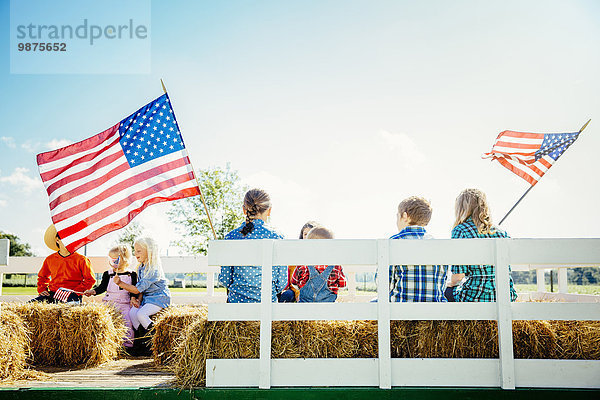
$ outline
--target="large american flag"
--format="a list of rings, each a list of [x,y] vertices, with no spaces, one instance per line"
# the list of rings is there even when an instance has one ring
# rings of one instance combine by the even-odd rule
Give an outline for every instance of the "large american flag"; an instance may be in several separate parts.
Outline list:
[[[482,157],[497,160],[500,164],[530,183],[533,187],[539,180],[556,161],[578,137],[580,132],[569,133],[543,134],[508,131],[503,131],[498,136],[491,152],[485,153]]]
[[[62,148],[36,155],[39,171],[47,191],[52,219],[61,239],[69,251],[73,251],[105,234],[125,226],[147,206],[161,202],[175,200],[200,194],[190,162],[167,94],[166,93],[105,131],[82,141]]]

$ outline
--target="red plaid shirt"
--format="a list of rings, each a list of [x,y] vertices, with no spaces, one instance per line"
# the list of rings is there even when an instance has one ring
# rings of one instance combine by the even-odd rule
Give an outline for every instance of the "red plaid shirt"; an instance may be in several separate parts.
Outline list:
[[[333,293],[337,294],[339,288],[346,287],[346,278],[340,265],[335,265],[327,280],[327,286]],[[307,266],[298,266],[295,270],[291,278],[291,283],[301,288],[306,284],[309,279],[309,270]],[[315,265],[316,272],[322,273],[326,269],[327,265]]]

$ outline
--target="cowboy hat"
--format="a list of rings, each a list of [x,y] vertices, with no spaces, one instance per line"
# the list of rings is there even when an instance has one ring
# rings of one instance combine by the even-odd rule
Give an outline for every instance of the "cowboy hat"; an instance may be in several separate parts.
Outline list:
[[[54,225],[50,225],[47,229],[44,235],[44,241],[48,248],[49,248],[54,251],[59,251],[59,248],[56,242],[57,233],[57,229]]]

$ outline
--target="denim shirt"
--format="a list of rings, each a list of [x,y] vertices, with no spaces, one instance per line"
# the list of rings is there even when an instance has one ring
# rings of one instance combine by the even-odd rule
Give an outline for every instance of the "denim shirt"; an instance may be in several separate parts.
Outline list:
[[[228,290],[228,302],[233,303],[247,303],[260,302],[261,296],[262,268],[259,266],[222,266],[218,279]],[[231,240],[266,239],[283,239],[283,236],[279,234],[269,227],[260,218],[253,220],[254,229],[244,237],[241,233],[241,229],[247,224],[245,222],[238,228],[228,233],[224,239]],[[276,301],[276,294],[281,292],[287,286],[287,266],[273,266],[272,277],[272,301]]]
[[[167,285],[167,281],[162,270],[157,268],[152,271],[148,271],[146,265],[141,265],[138,269],[138,280],[136,287],[143,296],[141,306],[145,304],[152,304],[164,308],[170,305],[171,299],[171,295]]]

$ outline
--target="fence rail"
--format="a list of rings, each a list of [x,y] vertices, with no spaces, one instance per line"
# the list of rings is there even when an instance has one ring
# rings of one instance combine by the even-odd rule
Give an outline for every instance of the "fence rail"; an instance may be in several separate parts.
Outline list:
[[[499,386],[507,390],[517,387],[561,387],[600,388],[600,361],[554,360],[514,360],[511,322],[515,319],[550,320],[600,320],[600,304],[539,304],[511,303],[509,296],[509,264],[555,265],[560,264],[600,264],[600,239],[487,239],[483,240],[460,240],[396,241],[384,240],[272,241],[214,241],[209,243],[208,265],[261,265],[263,269],[261,293],[262,302],[258,304],[209,304],[209,320],[260,320],[260,358],[253,360],[207,360],[207,387],[250,386],[268,388],[275,386],[378,386],[385,389],[394,386]],[[496,266],[497,303],[455,304],[390,303],[388,299],[388,269],[390,264],[492,264]],[[499,359],[392,359],[390,348],[390,323],[392,319],[412,320],[459,319],[496,320],[498,325]],[[378,359],[271,359],[271,326],[273,320],[337,320],[373,319],[378,321]],[[303,265],[307,264],[376,265],[378,302],[366,304],[271,304],[272,265]]]
[[[563,264],[553,263],[549,264],[510,264],[513,271],[537,270],[537,292],[518,295],[525,300],[555,300],[571,302],[600,302],[600,296],[590,295],[569,294],[567,284],[567,268],[586,266],[598,266],[598,263],[568,263]],[[225,294],[214,291],[217,283],[215,274],[219,272],[219,267],[209,265],[207,256],[162,256],[161,260],[166,273],[192,273],[207,274],[206,285],[207,290],[206,294],[192,293],[174,297],[174,303],[181,304],[224,302]],[[2,279],[4,274],[37,274],[44,260],[44,257],[8,257],[9,239],[1,239],[0,244],[0,301],[28,301],[32,296],[21,295],[15,296],[2,296]],[[358,291],[359,283],[356,279],[356,273],[375,272],[376,268],[374,264],[362,263],[358,264],[346,263],[343,265],[347,283],[347,289],[340,292],[340,299],[347,301],[368,301],[375,295],[360,295]],[[551,293],[545,292],[544,279],[544,272],[548,269],[558,269],[558,293]],[[108,269],[106,257],[91,256],[90,259],[94,272],[101,273]],[[361,250],[373,251],[368,245]],[[362,261],[369,260],[363,254]],[[285,242],[302,242],[291,240]],[[348,241],[352,243],[356,241]]]

